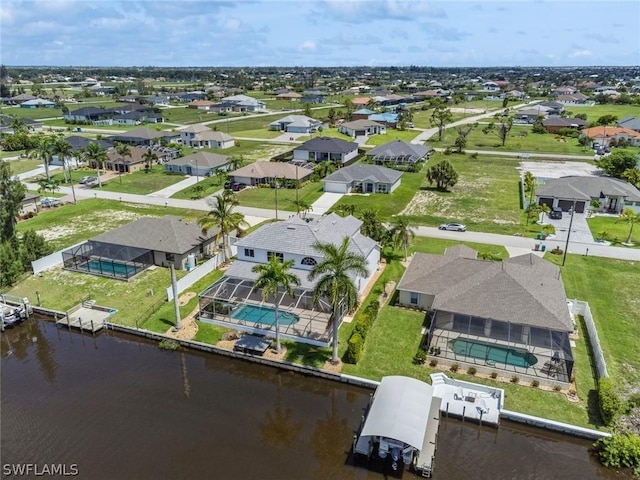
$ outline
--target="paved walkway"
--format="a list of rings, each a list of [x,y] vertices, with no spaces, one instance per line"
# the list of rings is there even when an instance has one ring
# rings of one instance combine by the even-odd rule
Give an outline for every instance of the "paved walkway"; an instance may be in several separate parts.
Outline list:
[[[195,185],[198,181],[202,180],[202,177],[192,176],[187,176],[185,179],[178,182],[165,188],[149,194],[146,196],[168,198],[177,193],[177,192]]]

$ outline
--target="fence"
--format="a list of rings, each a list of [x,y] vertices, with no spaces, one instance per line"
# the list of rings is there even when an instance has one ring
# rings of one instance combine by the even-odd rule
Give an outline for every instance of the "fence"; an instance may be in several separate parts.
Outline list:
[[[45,270],[62,264],[63,262],[62,252],[79,246],[85,242],[81,242],[70,247],[60,250],[49,255],[36,260],[32,262],[33,273],[37,274]]]
[[[600,343],[593,317],[588,302],[580,301],[573,298],[573,313],[580,315],[584,318],[585,324],[589,339],[598,377],[609,377],[603,352]]]
[[[177,292],[179,294],[199,280],[209,273],[216,269],[223,261],[223,253],[219,252],[218,254],[199,266],[177,281]],[[172,301],[173,299],[172,285],[169,285],[166,290],[167,296],[167,301]],[[230,256],[235,255],[238,249],[233,245],[229,247],[231,251]]]

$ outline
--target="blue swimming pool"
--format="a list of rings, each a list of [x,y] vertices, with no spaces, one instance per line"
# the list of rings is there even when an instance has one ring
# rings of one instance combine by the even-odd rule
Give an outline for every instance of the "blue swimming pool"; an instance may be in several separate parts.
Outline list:
[[[136,266],[134,265],[119,263],[114,261],[96,260],[90,260],[84,265],[84,269],[90,272],[106,275],[125,277],[129,277],[135,274],[138,270]]]
[[[538,358],[526,349],[514,348],[502,345],[484,342],[476,340],[458,338],[450,342],[449,345],[456,355],[466,356],[483,360],[489,364],[494,363],[498,363],[525,368],[529,368],[538,362]]]
[[[231,313],[231,317],[237,320],[242,320],[264,325],[273,325],[275,322],[275,310],[271,307],[245,304],[240,306]],[[299,316],[289,312],[279,310],[279,322],[280,326],[287,326],[299,322]]]

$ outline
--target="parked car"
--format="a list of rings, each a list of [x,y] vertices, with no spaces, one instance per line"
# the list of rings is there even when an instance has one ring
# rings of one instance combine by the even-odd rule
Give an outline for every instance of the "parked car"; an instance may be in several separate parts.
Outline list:
[[[446,223],[440,225],[439,228],[441,230],[458,231],[463,232],[467,230],[467,229],[466,225],[458,223]]]
[[[553,207],[553,208],[549,214],[549,218],[552,219],[562,219],[563,215],[563,214],[562,210],[558,207]]]
[[[97,181],[97,177],[93,176],[84,176],[86,177],[82,177],[79,181],[80,184],[89,184],[94,182]]]
[[[231,190],[236,192],[241,190],[245,188],[246,186],[245,184],[239,183],[233,183],[231,186]]]
[[[58,198],[52,197],[43,197],[41,200],[41,206],[44,207],[52,207],[62,205],[62,201]]]
[[[224,184],[224,189],[230,189],[232,187],[233,183],[234,182],[229,181],[225,181]]]

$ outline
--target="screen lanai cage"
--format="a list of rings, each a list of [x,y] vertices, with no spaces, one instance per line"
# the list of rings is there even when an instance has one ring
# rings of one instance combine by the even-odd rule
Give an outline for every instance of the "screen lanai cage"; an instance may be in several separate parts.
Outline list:
[[[150,250],[142,248],[93,241],[89,241],[62,252],[64,268],[69,270],[114,278],[123,280],[127,280],[153,265],[153,255]]]
[[[562,382],[570,382],[574,363],[568,332],[533,326],[466,315],[437,311],[432,314],[428,340],[428,353],[435,358],[441,358],[453,362],[462,362],[476,366],[505,371],[512,375],[520,374]]]
[[[263,300],[261,289],[254,289],[254,280],[231,277],[223,277],[199,295],[199,320],[245,331],[271,336],[275,336],[275,324],[274,297],[270,296],[267,300]],[[280,290],[278,296],[280,303],[278,316],[281,335],[305,343],[321,346],[328,346],[331,340],[331,314],[332,308],[329,302],[322,298],[317,303],[313,302],[313,288],[293,287],[294,294],[293,298]]]
[[[417,163],[423,159],[417,155],[411,154],[400,155],[382,154],[383,153],[373,156],[372,161],[377,165],[393,164],[398,165],[412,165]]]

